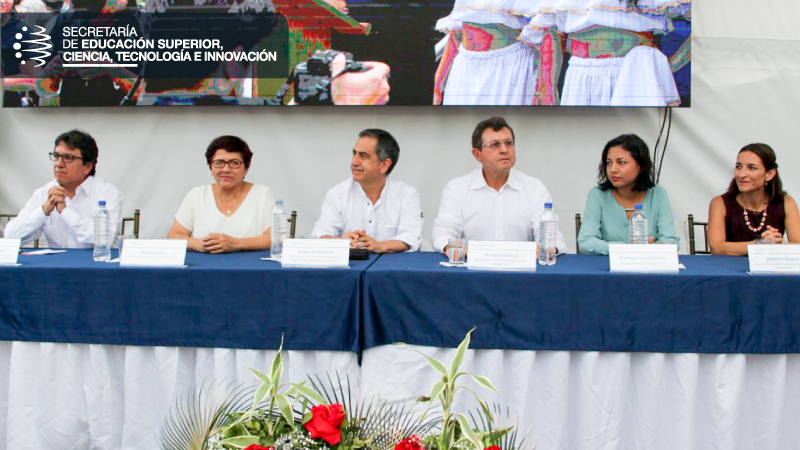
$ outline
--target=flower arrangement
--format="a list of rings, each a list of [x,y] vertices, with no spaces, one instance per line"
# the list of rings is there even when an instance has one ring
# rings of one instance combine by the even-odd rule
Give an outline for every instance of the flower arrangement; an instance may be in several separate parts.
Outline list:
[[[348,378],[326,376],[326,381],[318,376],[301,383],[280,383],[283,372],[282,342],[267,374],[255,369],[249,369],[261,382],[257,388],[225,385],[202,385],[178,401],[162,428],[162,450],[499,450],[527,450],[524,439],[518,442],[515,425],[500,426],[500,408],[491,410],[472,387],[458,382],[461,377],[468,375],[480,386],[498,392],[488,378],[469,374],[459,370],[470,341],[472,329],[459,346],[449,369],[441,362],[419,352],[443,378],[433,386],[428,396],[420,397],[417,404],[393,405],[380,397],[364,394],[360,388],[353,389]],[[471,392],[481,406],[476,414],[470,413],[471,423],[466,415],[452,411],[456,393]],[[428,404],[420,415],[418,404]]]

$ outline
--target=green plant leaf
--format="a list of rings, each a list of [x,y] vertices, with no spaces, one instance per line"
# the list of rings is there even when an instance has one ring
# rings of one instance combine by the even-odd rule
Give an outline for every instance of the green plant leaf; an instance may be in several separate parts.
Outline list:
[[[312,419],[313,415],[310,411],[303,416],[301,424],[304,425]]]
[[[439,397],[446,387],[448,385],[445,383],[440,381],[434,384],[431,390],[430,399],[430,401],[434,401]]]
[[[463,360],[465,352],[469,346],[471,333],[476,329],[472,328],[466,335],[464,339],[458,347],[456,356],[452,362],[451,367],[450,374],[450,378],[454,378]]]
[[[221,444],[228,445],[238,448],[244,448],[250,445],[260,443],[260,438],[257,436],[237,436],[235,437],[229,438],[219,441]]]
[[[269,376],[264,374],[258,370],[256,369],[251,368],[247,368],[258,378],[263,382],[267,384],[271,384],[272,382]]]
[[[443,363],[436,359],[429,356],[413,347],[407,346],[418,353],[423,356],[432,367],[438,372],[445,377],[448,377],[447,371]]]
[[[327,405],[327,403],[323,397],[319,393],[312,389],[303,385],[303,383],[290,383],[291,385],[297,392],[310,400],[322,405]]]
[[[466,437],[474,446],[475,450],[483,450],[483,444],[481,439],[470,427],[466,417],[460,413],[455,414],[459,422],[461,428],[462,436]]]
[[[270,386],[266,384],[262,384],[257,390],[254,396],[254,399],[251,410],[251,414],[262,401],[263,401],[267,394]]]
[[[283,334],[281,338],[281,343],[273,360],[271,368],[271,377],[277,384],[282,374],[283,365],[282,362],[282,356]]]
[[[499,394],[499,391],[496,389],[488,378],[484,376],[481,376],[471,375],[472,379],[477,383]]]
[[[277,395],[275,398],[277,404],[287,424],[294,429],[294,420],[291,402],[286,395]]]

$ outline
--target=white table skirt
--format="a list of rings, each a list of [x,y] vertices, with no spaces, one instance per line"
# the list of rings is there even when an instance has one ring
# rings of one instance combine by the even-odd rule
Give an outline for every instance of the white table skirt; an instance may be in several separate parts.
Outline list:
[[[800,440],[800,355],[717,355],[480,350],[468,352],[462,368],[470,373],[488,376],[501,392],[500,396],[479,389],[485,400],[508,406],[523,430],[530,428],[531,440],[538,443],[537,450],[628,450],[790,449]],[[266,368],[275,351],[164,347],[138,347],[18,342],[0,342],[0,449],[128,449],[159,449],[161,422],[177,398],[195,384],[213,381],[257,383],[246,367]],[[340,372],[393,400],[402,401],[425,395],[438,377],[418,354],[401,346],[384,346],[365,351],[361,368],[354,353],[340,352],[286,351],[285,381],[302,381],[311,373]],[[456,350],[418,347],[433,356],[449,362]],[[461,410],[473,409],[476,405],[466,392],[458,403]]]

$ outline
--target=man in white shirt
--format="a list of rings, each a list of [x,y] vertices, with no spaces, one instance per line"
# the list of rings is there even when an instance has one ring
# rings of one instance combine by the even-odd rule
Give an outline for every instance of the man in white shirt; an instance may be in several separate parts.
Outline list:
[[[351,248],[363,248],[375,253],[388,253],[419,250],[421,243],[421,233],[423,225],[420,196],[416,189],[400,181],[390,179],[389,175],[396,165],[399,157],[399,147],[396,141],[388,132],[378,129],[368,129],[361,132],[353,150],[351,164],[352,177],[329,190],[322,205],[320,217],[313,228],[312,235],[319,238],[350,238]]]
[[[514,132],[502,117],[493,117],[478,123],[472,135],[472,154],[481,165],[478,169],[448,182],[442,194],[439,212],[434,222],[432,234],[432,244],[435,250],[447,254],[448,238],[463,238],[468,240],[533,241],[538,235],[540,217],[544,209],[544,204],[552,202],[549,192],[541,181],[512,168],[516,162]],[[563,235],[557,231],[557,249],[560,254],[567,252]]]
[[[23,243],[31,242],[44,234],[49,247],[60,248],[91,248],[93,244],[93,216],[97,209],[99,200],[105,200],[110,215],[111,233],[117,230],[121,220],[122,196],[117,189],[100,178],[95,176],[98,153],[96,142],[89,134],[78,130],[73,130],[62,134],[55,141],[55,150],[48,155],[53,162],[55,179],[35,191],[17,217],[7,223],[5,234],[5,238],[21,238]]]

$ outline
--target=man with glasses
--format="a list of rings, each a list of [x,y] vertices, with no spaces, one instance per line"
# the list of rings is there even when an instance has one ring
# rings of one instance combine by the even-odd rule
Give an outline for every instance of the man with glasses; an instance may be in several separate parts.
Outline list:
[[[438,216],[434,222],[432,234],[432,244],[435,250],[446,254],[449,238],[463,238],[469,240],[532,241],[538,234],[540,217],[546,203],[552,202],[550,194],[542,182],[512,168],[516,161],[514,132],[503,117],[493,117],[478,123],[472,135],[472,154],[482,167],[448,182],[442,194]],[[559,230],[557,236],[557,248],[559,253],[567,252],[563,237]]]
[[[93,217],[100,200],[105,200],[113,229],[117,229],[121,220],[122,196],[116,188],[95,175],[98,156],[98,150],[95,140],[87,133],[77,130],[73,130],[62,134],[55,140],[55,150],[49,154],[56,179],[37,189],[16,218],[8,222],[5,232],[5,238],[21,238],[23,243],[31,242],[44,234],[49,247],[58,248],[91,248],[93,244]]]
[[[400,181],[390,179],[389,175],[396,165],[399,157],[399,146],[394,138],[388,132],[378,129],[368,129],[361,132],[352,152],[351,167],[352,177],[329,190],[325,198],[319,219],[313,228],[312,236],[322,238],[350,238],[351,248],[363,248],[375,253],[388,253],[420,250],[423,223],[420,196],[416,189]]]

